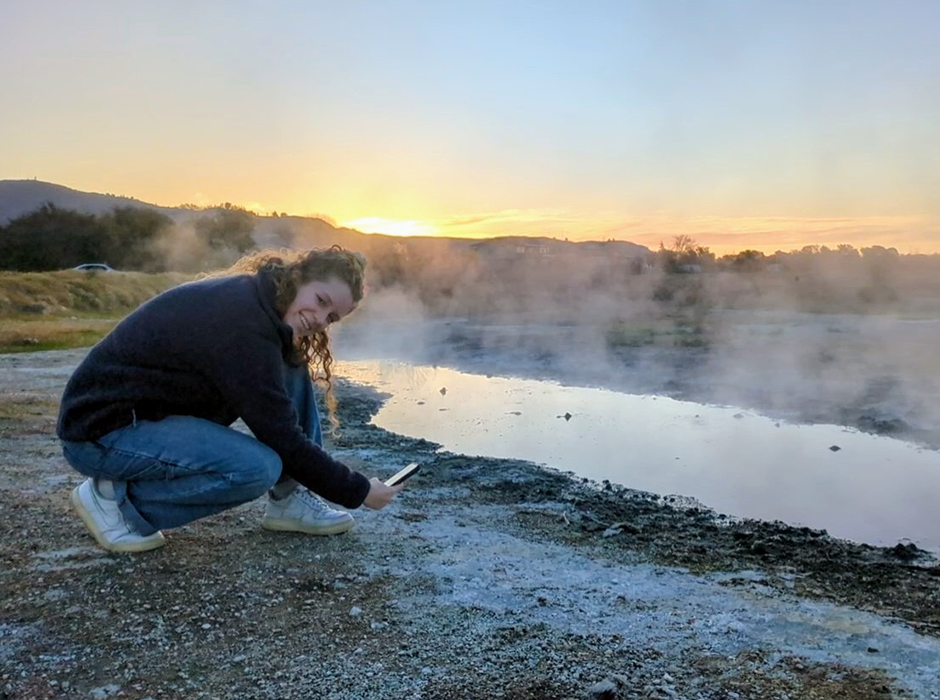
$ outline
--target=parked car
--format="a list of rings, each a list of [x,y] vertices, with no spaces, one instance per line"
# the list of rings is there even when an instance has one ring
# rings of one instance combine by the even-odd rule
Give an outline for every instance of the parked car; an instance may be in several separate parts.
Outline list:
[[[104,263],[87,263],[76,266],[73,270],[86,271],[111,272],[115,272],[116,270],[110,266]]]

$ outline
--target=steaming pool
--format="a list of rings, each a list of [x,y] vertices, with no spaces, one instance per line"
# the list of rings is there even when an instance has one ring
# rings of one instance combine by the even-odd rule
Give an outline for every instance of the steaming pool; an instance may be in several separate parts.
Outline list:
[[[604,479],[627,487],[663,495],[691,496],[717,512],[825,529],[834,536],[877,545],[911,541],[924,548],[940,553],[940,519],[935,515],[940,498],[940,453],[895,439],[871,435],[839,426],[784,423],[740,408],[701,404],[658,396],[625,394],[604,389],[562,386],[554,382],[469,374],[451,369],[379,360],[340,363],[338,373],[391,395],[372,422],[391,432],[437,442],[446,450],[469,455],[522,459],[600,481]]]

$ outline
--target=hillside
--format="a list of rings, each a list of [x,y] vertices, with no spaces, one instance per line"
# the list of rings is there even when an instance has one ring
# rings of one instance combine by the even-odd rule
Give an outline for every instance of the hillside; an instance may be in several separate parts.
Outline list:
[[[455,251],[465,252],[472,249],[502,257],[530,254],[555,255],[561,252],[584,252],[590,254],[600,249],[614,251],[614,256],[642,256],[651,253],[646,247],[623,241],[574,243],[555,239],[518,237],[510,236],[484,240],[434,237],[426,236],[404,238],[379,234],[369,234],[346,228],[338,228],[319,218],[295,216],[272,216],[254,215],[255,223],[254,237],[260,247],[318,247],[335,244],[362,251],[367,255],[394,250],[416,252],[437,257]],[[184,224],[213,210],[197,211],[180,207],[165,207],[118,195],[82,192],[57,184],[33,180],[0,180],[0,226],[47,203],[86,214],[101,215],[117,207],[140,207],[155,210],[169,217],[178,224]]]
[[[0,225],[4,225],[10,220],[32,211],[45,203],[50,202],[59,208],[72,209],[85,214],[103,214],[117,207],[135,206],[156,210],[176,220],[180,219],[185,210],[158,206],[129,197],[115,195],[83,192],[60,185],[34,180],[0,180]]]

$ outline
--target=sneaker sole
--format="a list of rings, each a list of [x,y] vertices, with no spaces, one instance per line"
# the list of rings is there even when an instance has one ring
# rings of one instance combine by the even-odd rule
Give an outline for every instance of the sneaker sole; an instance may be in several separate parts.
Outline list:
[[[150,541],[131,544],[114,544],[107,541],[95,523],[94,519],[83,504],[79,495],[79,486],[71,492],[70,502],[86,527],[99,545],[104,549],[111,552],[141,552],[155,549],[164,546],[166,542],[162,535],[159,539],[155,538]]]
[[[295,520],[287,519],[276,519],[272,518],[262,520],[262,528],[270,531],[293,532],[297,532],[305,534],[326,536],[329,535],[340,534],[349,530],[355,526],[355,520],[350,519],[334,525],[326,526],[312,526],[300,524]]]

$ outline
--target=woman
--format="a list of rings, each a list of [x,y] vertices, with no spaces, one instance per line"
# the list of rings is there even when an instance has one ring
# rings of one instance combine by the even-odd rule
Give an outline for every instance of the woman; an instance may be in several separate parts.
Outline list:
[[[331,380],[332,359],[327,328],[353,311],[363,296],[364,258],[335,246],[327,250],[312,250],[290,259],[264,252],[240,261],[231,272],[242,272],[181,285],[153,298],[123,320],[88,355],[69,380],[62,400],[57,429],[67,462],[89,478],[72,492],[71,502],[99,544],[109,551],[146,551],[166,543],[161,532],[268,494],[263,526],[269,529],[331,535],[348,530],[355,523],[349,513],[331,508],[314,494],[347,507],[384,508],[400,490],[351,470],[324,452],[311,374],[324,384],[331,423],[336,426]],[[254,437],[228,427],[238,418],[242,418]]]

